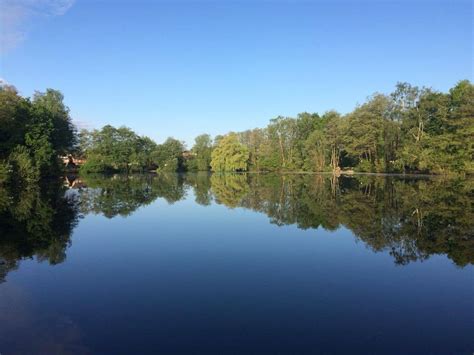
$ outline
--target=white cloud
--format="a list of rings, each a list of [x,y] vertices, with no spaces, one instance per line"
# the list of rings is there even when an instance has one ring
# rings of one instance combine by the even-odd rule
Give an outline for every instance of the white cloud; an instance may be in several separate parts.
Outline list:
[[[35,19],[40,18],[45,18],[64,15],[74,3],[75,0],[0,0],[0,53],[7,52],[16,46],[25,39],[26,35]]]

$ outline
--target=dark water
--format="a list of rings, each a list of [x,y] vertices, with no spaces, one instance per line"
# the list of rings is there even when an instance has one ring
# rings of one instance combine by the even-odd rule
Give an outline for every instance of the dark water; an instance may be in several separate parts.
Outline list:
[[[39,188],[9,190],[0,188],[0,354],[115,354],[172,353],[221,354],[412,353],[473,354],[474,345],[474,181],[364,176],[337,179],[322,175],[192,175],[90,177],[75,180],[69,189],[63,181]]]

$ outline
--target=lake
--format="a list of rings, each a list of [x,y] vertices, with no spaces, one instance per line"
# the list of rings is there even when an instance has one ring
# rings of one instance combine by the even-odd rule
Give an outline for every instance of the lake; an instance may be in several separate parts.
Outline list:
[[[0,354],[142,354],[146,353],[225,354],[410,353],[472,354],[474,345],[474,180],[364,175],[336,178],[331,175],[215,174],[192,174],[71,177],[42,186],[12,189],[0,188]]]

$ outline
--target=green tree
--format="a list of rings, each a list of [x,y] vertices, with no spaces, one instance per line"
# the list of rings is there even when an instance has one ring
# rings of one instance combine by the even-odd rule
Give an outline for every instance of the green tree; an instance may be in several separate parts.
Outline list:
[[[30,113],[30,119],[26,127],[25,142],[34,158],[35,165],[39,170],[41,176],[52,175],[58,175],[62,169],[61,164],[58,160],[58,155],[64,155],[72,151],[75,145],[76,141],[75,129],[69,115],[69,109],[63,104],[63,95],[57,90],[49,89],[44,93],[36,92],[33,98]]]
[[[81,171],[90,173],[99,172],[108,172],[119,171],[128,173],[133,171],[140,172],[157,168],[153,158],[157,148],[156,142],[145,136],[139,136],[129,128],[125,127],[116,128],[108,125],[99,130],[90,131],[84,130],[80,131],[78,139],[79,143],[76,153],[87,160],[85,164],[81,167]]]
[[[158,166],[158,171],[163,171],[172,172],[181,171],[185,170],[183,156],[183,152],[185,149],[184,144],[180,141],[170,137],[162,144],[158,145],[153,154],[153,159],[154,163]]]
[[[19,145],[14,148],[9,157],[8,161],[8,165],[12,172],[12,174],[15,179],[16,184],[20,183],[33,183],[37,182],[40,176],[40,172],[35,165],[32,157],[28,149],[25,146]]]
[[[64,96],[60,91],[52,89],[47,89],[45,93],[37,92],[33,96],[32,104],[34,113],[48,118],[50,120],[52,128],[51,135],[51,144],[56,154],[65,155],[71,152],[77,143],[76,129],[69,114],[69,108],[64,103]]]
[[[239,136],[239,141],[248,148],[249,152],[249,170],[258,171],[262,169],[261,163],[262,153],[262,147],[264,143],[265,139],[265,129],[255,129],[251,130],[248,130],[238,134]]]
[[[247,148],[239,142],[237,135],[234,132],[221,139],[213,151],[212,154],[211,166],[213,171],[248,171],[248,165],[249,153]]]
[[[296,130],[292,145],[293,145],[292,152],[292,162],[294,169],[303,170],[307,159],[307,147],[306,142],[309,137],[314,131],[322,126],[322,120],[317,113],[309,113],[306,112],[298,114],[296,121],[295,119]]]
[[[211,158],[212,148],[212,140],[210,134],[202,134],[195,138],[195,143],[192,149],[193,153],[195,154],[196,170],[201,171],[209,171],[210,169]]]
[[[31,102],[19,96],[15,88],[11,86],[0,87],[0,159],[7,159],[9,155],[16,146],[24,144],[26,127],[30,119]]]
[[[359,169],[363,171],[376,171],[381,172],[385,170],[384,157],[384,124],[390,99],[383,95],[377,94],[371,98],[368,102],[355,109],[352,113],[348,115],[347,129],[345,137],[345,148],[348,154],[357,159]]]
[[[290,169],[294,168],[294,153],[296,136],[297,132],[295,119],[280,116],[271,120],[268,128],[268,137],[273,147],[276,147],[279,153],[279,167],[283,169]]]
[[[320,130],[314,130],[305,141],[305,167],[310,171],[316,171],[321,172],[326,170],[327,163],[328,147],[328,143],[324,131]]]

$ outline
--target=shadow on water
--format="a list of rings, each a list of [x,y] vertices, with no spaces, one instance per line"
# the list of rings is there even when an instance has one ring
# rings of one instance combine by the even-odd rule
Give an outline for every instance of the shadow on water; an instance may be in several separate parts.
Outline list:
[[[123,176],[102,176],[68,177],[64,182],[51,182],[47,185],[20,190],[0,188],[0,283],[9,271],[16,268],[20,259],[31,258],[55,264],[63,262],[66,257],[66,250],[71,243],[71,234],[80,217],[89,214],[99,214],[109,218],[130,216],[139,208],[161,198],[171,204],[184,199],[191,190],[197,204],[207,206],[213,203],[225,205],[230,208],[246,208],[267,215],[271,223],[279,226],[294,225],[301,229],[323,228],[332,232],[344,226],[375,252],[389,252],[396,264],[403,265],[419,260],[424,260],[435,254],[447,255],[459,268],[474,263],[474,180],[449,180],[422,178],[406,178],[390,176],[360,176],[335,178],[329,175],[215,174],[198,173],[184,175],[174,174]]]

